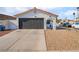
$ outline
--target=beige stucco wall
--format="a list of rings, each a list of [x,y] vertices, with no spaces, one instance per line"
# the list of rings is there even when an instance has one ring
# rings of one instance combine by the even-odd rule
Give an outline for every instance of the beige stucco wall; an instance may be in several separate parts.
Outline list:
[[[5,29],[7,29],[9,24],[9,21],[7,20],[0,20],[0,24],[5,26]]]
[[[7,21],[5,20],[0,20],[0,24],[5,25],[7,24]]]
[[[12,25],[15,25],[17,30],[18,26],[19,26],[18,22],[19,24],[18,18],[14,20],[10,20],[8,21],[14,24]]]
[[[17,29],[17,25],[18,27],[17,23],[18,23],[16,19],[15,20],[9,19],[5,19],[7,20],[0,20],[0,24],[5,26],[5,29],[11,29],[9,28],[14,27],[14,29]]]
[[[0,24],[3,25],[8,25],[9,21],[8,23],[8,20],[0,20]]]

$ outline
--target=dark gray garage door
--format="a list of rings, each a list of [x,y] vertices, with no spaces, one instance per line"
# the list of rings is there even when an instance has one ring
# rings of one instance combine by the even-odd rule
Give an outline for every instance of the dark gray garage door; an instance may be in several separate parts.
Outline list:
[[[19,28],[22,29],[44,29],[44,19],[42,18],[19,18]]]

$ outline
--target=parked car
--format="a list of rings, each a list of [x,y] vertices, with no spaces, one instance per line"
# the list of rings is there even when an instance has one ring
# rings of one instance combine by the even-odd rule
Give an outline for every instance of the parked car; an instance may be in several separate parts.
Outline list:
[[[4,31],[5,30],[5,26],[4,25],[0,25],[0,31]]]
[[[66,22],[64,24],[63,22],[63,27],[72,27],[72,25],[70,23]]]
[[[79,28],[79,22],[75,22],[72,26],[74,28]]]

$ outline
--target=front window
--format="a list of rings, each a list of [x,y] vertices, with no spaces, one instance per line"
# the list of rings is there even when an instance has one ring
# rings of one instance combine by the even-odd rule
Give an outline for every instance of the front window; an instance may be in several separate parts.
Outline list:
[[[47,24],[50,24],[50,20],[47,20]]]

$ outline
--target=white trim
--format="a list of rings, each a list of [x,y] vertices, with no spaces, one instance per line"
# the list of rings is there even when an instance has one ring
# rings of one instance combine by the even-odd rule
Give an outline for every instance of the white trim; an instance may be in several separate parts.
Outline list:
[[[44,18],[44,29],[46,30],[47,29],[46,24],[46,20]]]

